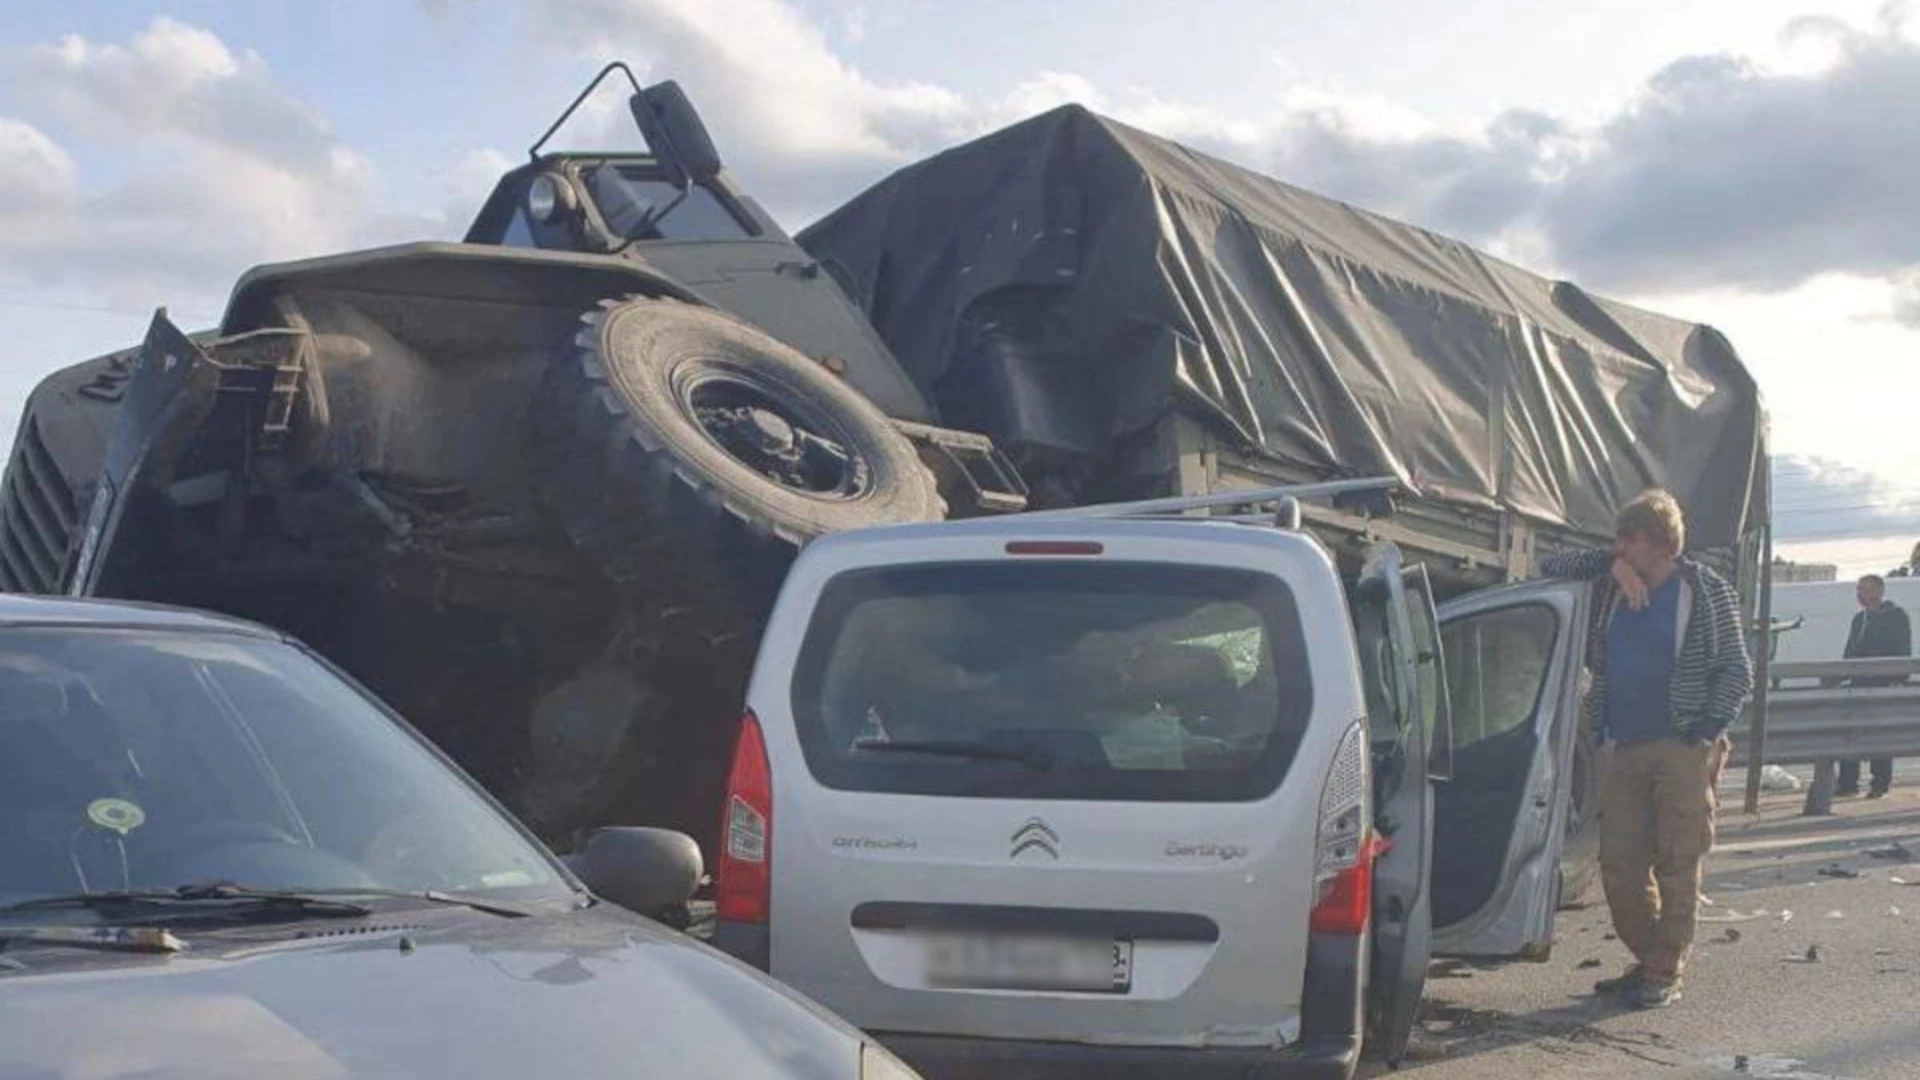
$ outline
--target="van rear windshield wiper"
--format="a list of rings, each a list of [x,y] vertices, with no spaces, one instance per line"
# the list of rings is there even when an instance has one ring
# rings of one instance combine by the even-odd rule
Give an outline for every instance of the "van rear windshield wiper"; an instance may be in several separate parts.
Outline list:
[[[1050,748],[1039,746],[1022,748],[963,740],[901,740],[859,739],[852,744],[852,750],[867,752],[922,754],[980,760],[995,760],[1021,763],[1034,770],[1051,769],[1056,761]]]

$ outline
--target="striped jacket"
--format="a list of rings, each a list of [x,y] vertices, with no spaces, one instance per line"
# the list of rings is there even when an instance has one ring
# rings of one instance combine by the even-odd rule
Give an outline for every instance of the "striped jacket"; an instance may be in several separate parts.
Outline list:
[[[1740,601],[1734,587],[1710,568],[1682,556],[1676,571],[1683,576],[1680,615],[1684,627],[1672,675],[1669,698],[1676,734],[1686,738],[1710,739],[1720,734],[1738,718],[1753,687],[1753,676],[1741,619]],[[1595,582],[1595,592],[1587,645],[1587,667],[1593,679],[1582,714],[1597,736],[1605,738],[1606,627],[1621,596],[1611,576],[1612,552],[1604,548],[1564,552],[1541,561],[1545,576]]]

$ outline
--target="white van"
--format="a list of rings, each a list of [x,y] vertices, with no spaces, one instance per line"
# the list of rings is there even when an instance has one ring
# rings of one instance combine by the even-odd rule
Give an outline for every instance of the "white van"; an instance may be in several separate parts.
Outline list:
[[[1363,1041],[1390,1061],[1404,1052],[1431,954],[1543,957],[1550,944],[1570,786],[1586,587],[1544,580],[1467,596],[1434,611],[1422,568],[1403,568],[1394,547],[1375,548],[1350,594],[1328,549],[1304,531],[1197,519],[1104,518],[1067,513],[846,532],[810,544],[789,574],[761,644],[728,792],[715,941],[866,1029],[929,1076],[1128,1075],[1351,1076]]]
[[[1772,659],[1776,663],[1841,660],[1854,616],[1861,610],[1856,594],[1857,581],[1849,579],[1830,582],[1798,582],[1773,585],[1771,617],[1777,622],[1799,623],[1797,628],[1780,632]],[[1887,598],[1913,614],[1920,611],[1920,577],[1887,577]]]

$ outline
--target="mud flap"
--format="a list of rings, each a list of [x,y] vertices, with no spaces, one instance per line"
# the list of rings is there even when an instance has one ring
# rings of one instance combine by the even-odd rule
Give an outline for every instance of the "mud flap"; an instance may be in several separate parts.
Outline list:
[[[913,442],[923,462],[932,470],[949,505],[949,516],[956,518],[1023,512],[1028,506],[1030,491],[1016,467],[987,436],[895,419],[894,425]]]

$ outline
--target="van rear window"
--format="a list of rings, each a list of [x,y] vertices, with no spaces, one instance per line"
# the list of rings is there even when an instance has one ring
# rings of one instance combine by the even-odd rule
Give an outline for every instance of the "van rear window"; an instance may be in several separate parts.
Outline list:
[[[1278,577],[1240,570],[1145,563],[1047,563],[1007,561],[882,568],[841,574],[825,588],[802,648],[793,684],[793,711],[808,767],[819,783],[841,790],[975,797],[1136,801],[1250,801],[1275,790],[1299,746],[1313,704],[1303,632],[1292,593]]]

